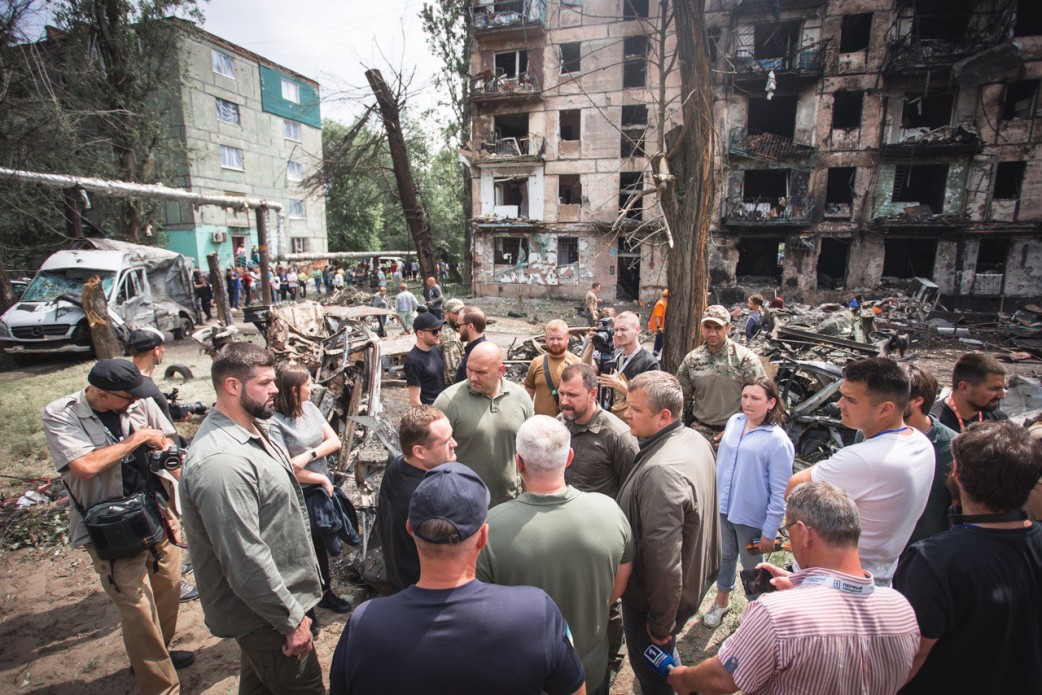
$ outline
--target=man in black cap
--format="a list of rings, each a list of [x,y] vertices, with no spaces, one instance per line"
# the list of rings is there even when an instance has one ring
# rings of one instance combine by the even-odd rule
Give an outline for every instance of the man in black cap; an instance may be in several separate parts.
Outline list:
[[[413,321],[413,329],[416,336],[416,345],[407,355],[404,365],[404,370],[410,406],[431,405],[445,387],[443,359],[439,345],[443,320],[428,312],[420,312]]]
[[[174,481],[165,470],[163,477],[149,471],[147,456],[149,447],[167,448],[176,432],[153,400],[158,390],[130,361],[113,359],[97,361],[88,376],[87,388],[56,400],[46,406],[41,415],[49,448],[57,468],[76,503],[69,506],[71,546],[86,548],[104,589],[119,610],[125,647],[141,693],[177,693],[180,684],[175,670],[193,662],[193,652],[167,650],[176,630],[181,574],[180,552],[166,538],[155,547],[156,555],[144,550],[136,556],[110,561],[100,559],[78,509],[85,510],[102,501],[123,498],[142,491],[155,491],[160,499],[172,499],[171,490],[163,485]],[[177,532],[177,520],[169,518],[173,533]]]
[[[368,600],[354,610],[336,648],[330,674],[330,695],[377,693],[548,693],[552,695],[585,692],[585,676],[580,658],[572,645],[569,629],[556,605],[543,590],[531,587],[490,585],[475,579],[476,561],[489,536],[485,521],[490,495],[478,475],[462,463],[448,462],[428,471],[411,498],[407,527],[415,540],[420,561],[420,581],[391,597]]]

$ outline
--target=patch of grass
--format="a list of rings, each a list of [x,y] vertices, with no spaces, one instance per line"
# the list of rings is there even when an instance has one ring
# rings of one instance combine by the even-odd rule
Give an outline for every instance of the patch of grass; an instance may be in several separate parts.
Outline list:
[[[81,671],[81,672],[85,674],[90,673],[94,671],[101,666],[101,661],[100,657],[92,657],[84,666]]]
[[[86,376],[93,362],[82,362],[0,385],[0,441],[5,445],[0,448],[0,470],[4,475],[30,478],[49,477],[56,475],[46,442],[40,415],[43,408],[52,401],[64,395],[76,392],[86,384]],[[0,483],[0,487],[6,490],[25,487],[5,477]]]

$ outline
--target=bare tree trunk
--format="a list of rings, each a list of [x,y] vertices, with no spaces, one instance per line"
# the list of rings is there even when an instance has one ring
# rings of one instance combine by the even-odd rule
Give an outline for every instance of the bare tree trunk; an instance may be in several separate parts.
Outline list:
[[[380,110],[386,133],[396,181],[404,215],[417,250],[418,259],[423,277],[435,277],[433,241],[429,224],[418,198],[417,189],[412,174],[405,142],[400,122],[399,106],[379,71],[370,69],[365,74],[376,98]],[[426,286],[423,294],[427,296]]]
[[[67,235],[71,238],[75,239],[79,239],[83,238],[83,230],[82,215],[79,191],[74,188],[62,188],[63,198],[63,204]]]
[[[674,0],[673,13],[676,27],[678,64],[681,80],[683,126],[667,133],[665,167],[661,161],[655,161],[655,172],[665,219],[674,241],[667,275],[670,294],[668,325],[661,363],[664,370],[674,372],[687,353],[697,344],[701,317],[705,309],[708,278],[707,246],[713,194],[714,133],[712,119],[712,85],[701,3]]]
[[[227,286],[220,269],[217,253],[212,253],[207,256],[208,265],[210,273],[210,282],[213,293],[213,299],[216,305],[219,319],[227,326],[232,326],[232,321],[228,304],[228,299]]]
[[[113,359],[122,356],[123,349],[117,337],[108,312],[108,303],[99,276],[95,275],[85,282],[81,298],[82,307],[87,318],[96,358],[100,359]]]
[[[10,279],[4,261],[0,257],[0,314],[4,313],[15,303],[16,299]]]

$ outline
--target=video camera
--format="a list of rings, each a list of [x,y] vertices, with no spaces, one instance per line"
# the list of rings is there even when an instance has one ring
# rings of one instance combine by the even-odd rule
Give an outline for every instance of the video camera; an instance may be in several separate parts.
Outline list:
[[[199,401],[188,403],[182,403],[178,402],[179,392],[175,387],[170,393],[164,394],[168,401],[171,416],[176,420],[181,420],[193,415],[205,415],[210,407]]]
[[[183,466],[186,450],[176,445],[172,445],[164,449],[154,448],[149,449],[147,459],[149,468],[151,472],[156,473],[166,470],[175,470]]]
[[[615,353],[613,317],[600,318],[598,325],[591,335],[591,343],[598,354],[597,365],[598,374],[605,375],[615,373]],[[615,395],[613,389],[601,385],[598,392],[598,401],[603,408],[609,409],[613,406]]]

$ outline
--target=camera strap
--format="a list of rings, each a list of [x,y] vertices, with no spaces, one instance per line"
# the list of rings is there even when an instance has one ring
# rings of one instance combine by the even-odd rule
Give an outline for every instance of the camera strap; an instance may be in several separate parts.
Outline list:
[[[558,388],[554,383],[551,371],[548,353],[544,353],[543,358],[544,375],[550,390],[550,393],[554,399],[555,403],[559,408],[560,405]]]

